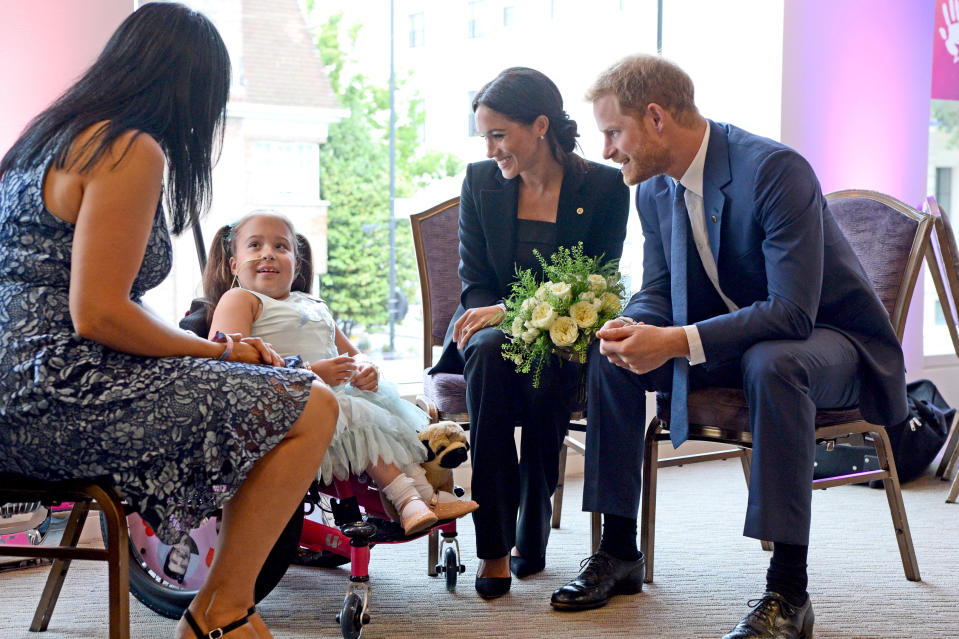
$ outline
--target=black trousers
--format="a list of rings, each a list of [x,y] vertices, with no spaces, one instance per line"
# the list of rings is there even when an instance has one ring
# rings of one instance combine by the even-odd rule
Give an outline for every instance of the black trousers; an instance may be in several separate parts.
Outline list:
[[[530,375],[516,374],[514,363],[502,357],[502,345],[507,338],[499,329],[487,328],[474,333],[465,349],[466,401],[471,420],[470,429],[472,471],[471,496],[480,506],[473,514],[478,558],[493,559],[507,554],[514,545],[523,557],[532,558],[544,557],[550,531],[551,498],[557,484],[559,454],[568,426],[578,378],[579,366],[557,358],[544,370],[539,389],[533,389]],[[519,423],[522,427],[520,453],[517,459],[513,428]]]
[[[817,408],[838,408],[856,405],[860,397],[859,354],[849,339],[832,329],[816,328],[807,340],[773,340],[755,344],[737,361],[707,370],[702,366],[690,367],[690,389],[710,387],[743,388],[748,404],[753,447],[751,477],[744,535],[776,542],[808,545],[811,508],[811,487],[815,448],[814,419]],[[636,518],[641,496],[641,471],[646,420],[645,391],[669,392],[671,386],[672,362],[640,376],[612,364],[598,352],[598,341],[590,354],[588,377],[588,402],[585,477],[583,510]]]

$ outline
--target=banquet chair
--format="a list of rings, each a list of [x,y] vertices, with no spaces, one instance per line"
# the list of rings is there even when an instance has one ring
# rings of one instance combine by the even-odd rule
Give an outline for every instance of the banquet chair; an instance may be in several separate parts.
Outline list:
[[[893,328],[901,342],[906,322],[906,315],[925,253],[932,226],[932,217],[886,195],[871,191],[847,190],[826,195],[830,210],[863,266],[890,317]],[[905,575],[909,581],[920,581],[920,574],[889,440],[884,427],[866,422],[857,408],[817,410],[815,422],[817,442],[825,442],[828,448],[835,446],[837,440],[863,441],[874,445],[880,469],[814,480],[811,488],[820,489],[881,479],[884,486]],[[731,445],[748,451],[752,444],[746,399],[741,389],[712,388],[690,392],[688,398],[689,439]],[[669,440],[669,401],[665,395],[657,395],[657,414],[651,419],[646,433],[643,472],[640,544],[646,558],[646,582],[653,581],[657,471],[661,467],[682,465],[715,458],[715,454],[679,456],[658,460],[658,441]],[[744,468],[748,469],[748,453],[744,452]]]
[[[935,198],[931,196],[926,199],[925,208],[933,218],[934,232],[926,253],[926,262],[935,286],[949,334],[956,354],[959,356],[959,289],[959,251],[947,211],[942,210]],[[955,419],[949,434],[935,475],[946,481],[952,476],[952,482],[946,502],[954,503],[959,495],[959,472],[956,467],[959,462],[959,419]]]
[[[429,375],[426,371],[433,366],[433,346],[442,346],[450,322],[459,304],[462,285],[458,275],[459,256],[458,241],[459,198],[455,197],[425,211],[410,216],[423,303],[424,353],[423,393],[417,397],[417,405],[429,414],[431,421],[448,420],[456,422],[468,430],[469,424],[466,403],[466,385],[464,375],[444,373]],[[585,456],[585,447],[580,441],[567,434],[560,452],[558,484],[553,496],[552,528],[559,528],[561,516],[567,453],[568,449]],[[571,417],[570,430],[585,432],[585,406],[576,406]],[[601,515],[593,512],[591,520],[591,548],[594,553],[598,547],[601,530]],[[430,535],[430,544],[434,541],[435,532]]]
[[[0,505],[7,503],[39,502],[47,507],[66,502],[74,502],[59,545],[0,545],[0,556],[7,556],[54,559],[30,629],[34,632],[46,632],[64,581],[72,560],[95,560],[107,562],[109,615],[109,639],[129,639],[129,547],[126,517],[122,498],[107,478],[52,481],[34,479],[12,474],[0,474]],[[77,544],[84,524],[94,502],[103,515],[106,526],[106,537],[103,548],[78,548]]]

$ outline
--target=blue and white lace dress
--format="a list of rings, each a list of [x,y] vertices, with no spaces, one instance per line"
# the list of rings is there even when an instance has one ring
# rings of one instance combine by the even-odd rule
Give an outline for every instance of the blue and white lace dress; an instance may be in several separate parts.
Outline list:
[[[424,461],[426,451],[417,434],[429,421],[427,414],[401,398],[394,384],[380,379],[377,392],[359,390],[347,383],[332,387],[340,406],[336,431],[320,468],[320,479],[328,483],[333,477],[344,479],[351,473],[360,473],[377,460],[401,466]],[[251,334],[271,344],[280,355],[286,357],[298,355],[310,362],[338,357],[335,341],[335,322],[326,304],[301,292],[293,292],[282,301],[254,291],[249,291],[262,301],[263,309],[251,329]]]
[[[118,352],[76,334],[69,313],[69,295],[73,226],[50,213],[43,204],[41,192],[48,161],[28,171],[10,170],[0,182],[0,471],[53,479],[108,476],[164,543],[173,544],[234,494],[254,464],[285,436],[307,402],[313,374],[297,369],[258,366],[192,357],[148,358]],[[133,285],[131,298],[138,301],[144,292],[160,283],[170,271],[172,250],[162,208],[158,208],[141,267]]]

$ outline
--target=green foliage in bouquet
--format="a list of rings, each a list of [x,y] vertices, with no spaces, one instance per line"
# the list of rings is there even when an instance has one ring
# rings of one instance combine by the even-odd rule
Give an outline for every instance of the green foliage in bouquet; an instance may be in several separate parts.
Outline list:
[[[516,372],[532,374],[534,387],[538,388],[543,369],[555,354],[581,363],[585,362],[589,345],[598,330],[609,320],[619,316],[625,296],[625,288],[615,260],[602,264],[602,256],[592,258],[583,255],[583,246],[582,242],[571,249],[559,247],[548,262],[535,250],[535,255],[543,267],[544,281],[539,281],[530,270],[518,269],[509,298],[505,301],[507,312],[499,328],[510,338],[503,346],[503,357],[516,363]]]

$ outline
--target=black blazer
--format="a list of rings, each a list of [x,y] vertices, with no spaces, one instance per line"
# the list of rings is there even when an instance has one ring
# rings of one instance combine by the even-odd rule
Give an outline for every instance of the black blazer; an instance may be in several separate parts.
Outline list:
[[[469,308],[494,305],[507,297],[515,277],[514,257],[516,237],[519,178],[505,179],[493,160],[468,165],[461,192],[459,222],[459,244],[460,262],[458,272],[462,285],[460,304],[448,327],[442,355],[430,373],[462,373],[465,362],[461,352],[451,338],[454,322]],[[618,169],[588,161],[583,172],[567,168],[562,183],[557,212],[557,246],[572,247],[582,240],[585,254],[592,256],[604,255],[606,260],[619,259],[622,254],[629,208],[629,192]]]

